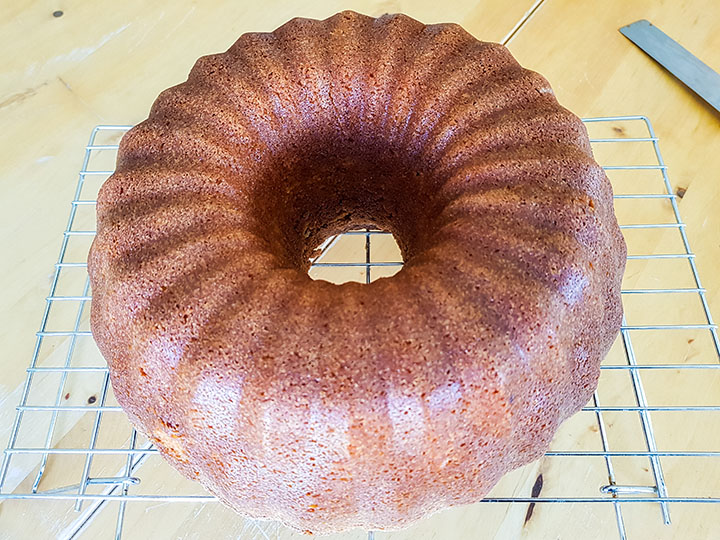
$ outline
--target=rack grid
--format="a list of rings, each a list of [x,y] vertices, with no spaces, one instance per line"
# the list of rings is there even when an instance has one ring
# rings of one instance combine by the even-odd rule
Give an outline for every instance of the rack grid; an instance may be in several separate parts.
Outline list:
[[[606,481],[590,486],[592,490],[541,496],[536,484],[528,495],[505,494],[497,489],[482,503],[528,506],[528,520],[534,504],[612,504],[619,539],[630,537],[624,518],[629,504],[659,507],[658,519],[670,526],[675,505],[720,503],[720,482],[696,493],[674,493],[666,478],[665,461],[669,459],[691,460],[720,458],[720,447],[701,448],[676,440],[674,449],[667,449],[667,435],[660,440],[656,426],[661,414],[711,415],[715,423],[720,409],[718,394],[696,403],[677,397],[658,405],[646,389],[652,374],[661,374],[664,384],[692,373],[716,375],[720,365],[720,344],[678,206],[679,196],[673,192],[651,121],[642,115],[584,119],[596,155],[614,184],[616,209],[629,246],[628,269],[622,291],[626,314],[618,340],[601,368],[601,385],[582,413],[593,416],[594,443],[575,448],[575,439],[554,441],[546,457],[552,459],[602,459]],[[10,436],[0,467],[0,502],[15,499],[67,501],[76,512],[61,535],[71,539],[81,534],[98,514],[115,502],[114,538],[121,539],[127,507],[136,503],[161,502],[210,503],[217,499],[191,487],[177,492],[137,489],[153,481],[142,478],[143,464],[159,454],[154,447],[131,427],[112,396],[107,367],[95,349],[87,323],[91,293],[84,260],[93,234],[95,200],[91,194],[111,174],[118,140],[131,126],[101,126],[93,128],[85,153],[66,228]],[[375,260],[373,246],[390,233],[365,229],[326,239],[312,263],[311,273],[335,269],[354,270],[353,280],[368,282],[401,269],[401,260]],[[607,415],[636,418],[634,433],[643,444],[631,449],[613,449],[612,427]],[[286,538],[289,533],[280,524],[246,519],[239,537]],[[647,463],[647,482],[623,482],[620,461],[624,458],[640,459]],[[351,261],[327,262],[342,240],[358,236],[365,241],[356,244],[361,253]],[[672,284],[656,276],[647,283],[642,278],[653,263],[679,264]],[[677,333],[689,344],[705,340],[700,358],[672,356]],[[667,357],[656,357],[649,363],[641,351],[650,343],[668,342]],[[68,435],[82,423],[88,444],[65,446]],[[93,474],[99,459],[120,458],[123,466],[101,466],[101,474]],[[644,315],[672,314],[668,322],[645,322]],[[83,402],[70,400],[70,388],[92,396]],[[107,433],[126,432],[116,445],[109,445]],[[603,156],[621,156],[622,162],[604,163]],[[54,466],[63,472],[56,479],[48,478]],[[631,275],[631,264],[645,265]],[[694,308],[685,306],[689,298],[697,304]],[[623,223],[623,216],[640,219]],[[62,458],[72,458],[71,463],[59,464]],[[94,159],[102,153],[105,161]]]

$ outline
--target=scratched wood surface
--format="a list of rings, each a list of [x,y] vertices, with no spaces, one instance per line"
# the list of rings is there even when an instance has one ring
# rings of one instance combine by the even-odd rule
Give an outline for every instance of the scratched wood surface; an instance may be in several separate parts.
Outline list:
[[[0,290],[0,339],[3,343],[0,385],[0,446],[4,447],[10,431],[64,227],[89,131],[97,124],[133,124],[143,119],[158,92],[183,80],[197,56],[226,49],[242,32],[270,30],[296,15],[322,18],[347,7],[371,15],[402,11],[425,22],[457,22],[481,39],[500,41],[510,34],[509,48],[523,64],[548,76],[561,102],[581,116],[647,114],[656,128],[674,188],[684,190],[679,203],[712,311],[720,305],[720,183],[720,116],[625,40],[616,28],[643,17],[651,20],[716,69],[720,71],[720,7],[713,1],[662,2],[609,0],[600,9],[590,2],[546,0],[526,18],[535,2],[463,1],[447,5],[430,2],[265,2],[262,8],[221,1],[198,3],[185,0],[161,6],[133,0],[122,2],[24,1],[0,5],[0,122],[4,128],[0,133],[0,270],[5,285]],[[614,508],[611,504],[535,505],[480,504],[441,512],[403,532],[378,534],[376,538],[618,538]],[[132,503],[127,506],[123,538],[295,538],[300,536],[275,525],[249,523],[218,504],[167,503]],[[5,501],[0,504],[0,538],[63,538],[80,529],[80,538],[113,538],[119,503],[109,503],[93,514],[90,502],[77,514],[68,501]],[[504,477],[493,496],[596,496],[609,475],[603,458],[547,457]],[[672,526],[662,525],[658,504],[622,504],[622,510],[630,538],[710,538],[720,527],[720,514],[714,505],[671,505]],[[656,405],[719,404],[720,382],[714,371],[666,371],[641,374],[649,402]],[[651,416],[661,450],[720,450],[720,421],[717,413],[658,413]],[[634,342],[640,363],[717,362],[706,331],[638,335]],[[708,458],[663,458],[662,462],[671,496],[718,495],[720,460]],[[701,317],[697,304],[666,297],[647,303],[629,299],[625,310],[638,324],[683,322]],[[687,266],[641,262],[628,266],[625,287],[691,286]],[[155,456],[140,468],[142,481],[134,493],[203,493],[202,489],[186,481]],[[555,450],[601,450],[595,414],[583,411],[564,424],[553,443]],[[646,449],[637,414],[605,413],[611,450]],[[61,415],[52,445],[66,449],[87,445],[95,416],[80,412]],[[51,457],[41,489],[78,483],[85,456]],[[602,405],[633,405],[633,390],[626,371],[605,371],[599,392]],[[630,249],[651,254],[681,249],[675,230],[627,235]],[[653,485],[647,458],[614,458],[618,484]],[[669,221],[672,217],[665,200],[656,205],[616,207],[621,223]],[[65,388],[69,405],[84,405],[99,392],[101,377],[69,377]],[[13,490],[29,492],[39,464],[39,456],[14,460],[7,483]],[[596,152],[603,164],[652,161],[648,147],[620,148],[611,145]],[[128,444],[129,429],[121,416],[103,421],[97,447],[110,448]],[[611,174],[617,193],[657,192],[658,176]],[[37,413],[23,422],[22,444],[42,446],[49,418]],[[58,377],[47,373],[32,384],[32,403],[51,404],[58,386]],[[120,456],[99,456],[92,462],[91,477],[116,475],[126,465]],[[643,136],[635,122],[596,126],[594,137]],[[62,365],[69,344],[60,338],[40,351],[40,365]],[[92,342],[80,343],[74,356],[80,365],[97,365],[101,360]],[[377,242],[372,251],[377,260],[392,260],[394,247]],[[624,353],[618,341],[605,363],[624,364]],[[82,288],[83,274],[67,275],[66,290]],[[333,256],[346,259],[355,247],[339,245]],[[365,538],[360,532],[336,538]],[[79,259],[87,246],[76,245]]]

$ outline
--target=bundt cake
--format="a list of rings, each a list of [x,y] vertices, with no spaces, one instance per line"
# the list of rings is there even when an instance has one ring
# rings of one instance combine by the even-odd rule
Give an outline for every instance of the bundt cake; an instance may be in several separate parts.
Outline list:
[[[121,139],[116,172],[102,187],[97,204],[97,233],[88,261],[93,293],[91,321],[93,335],[109,366],[114,394],[132,422],[183,475],[197,480],[234,510],[255,518],[274,518],[298,529],[324,533],[354,528],[397,529],[441,508],[481,500],[504,473],[542,456],[559,424],[585,404],[596,386],[601,361],[617,334],[621,319],[620,284],[626,249],[613,212],[611,185],[593,158],[583,122],[558,104],[545,78],[520,67],[503,45],[478,41],[456,24],[425,25],[404,15],[366,16],[344,11],[323,21],[296,18],[271,33],[246,33],[225,53],[199,58],[186,82],[161,93],[147,118]],[[313,281],[307,274],[311,252],[328,236],[371,224],[394,233],[405,263],[395,276],[365,284]]]

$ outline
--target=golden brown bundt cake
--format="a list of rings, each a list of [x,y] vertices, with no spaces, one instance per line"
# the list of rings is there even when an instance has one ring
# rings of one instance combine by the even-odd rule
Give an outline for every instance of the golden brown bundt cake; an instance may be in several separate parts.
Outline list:
[[[227,52],[199,59],[186,82],[161,93],[146,120],[122,138],[116,172],[101,189],[97,208],[98,230],[88,261],[93,290],[92,332],[109,366],[114,393],[135,426],[149,436],[170,463],[244,515],[278,519],[295,528],[322,533],[353,528],[396,529],[441,508],[481,500],[504,473],[543,455],[559,423],[585,405],[597,383],[600,362],[618,332],[621,318],[620,285],[626,249],[614,216],[610,183],[593,158],[583,123],[559,104],[544,77],[520,67],[504,46],[478,41],[456,24],[425,25],[402,14],[373,18],[344,11],[324,21],[294,19],[273,32],[244,34]],[[315,282],[307,276],[309,254],[329,235],[372,224],[394,233],[406,262],[398,275],[368,284]]]

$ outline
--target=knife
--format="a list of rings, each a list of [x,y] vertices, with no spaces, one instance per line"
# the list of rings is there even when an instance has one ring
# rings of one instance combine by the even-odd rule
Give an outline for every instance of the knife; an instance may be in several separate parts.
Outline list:
[[[618,29],[622,34],[660,64],[714,108],[720,112],[720,75],[659,29],[646,20],[643,19]]]

